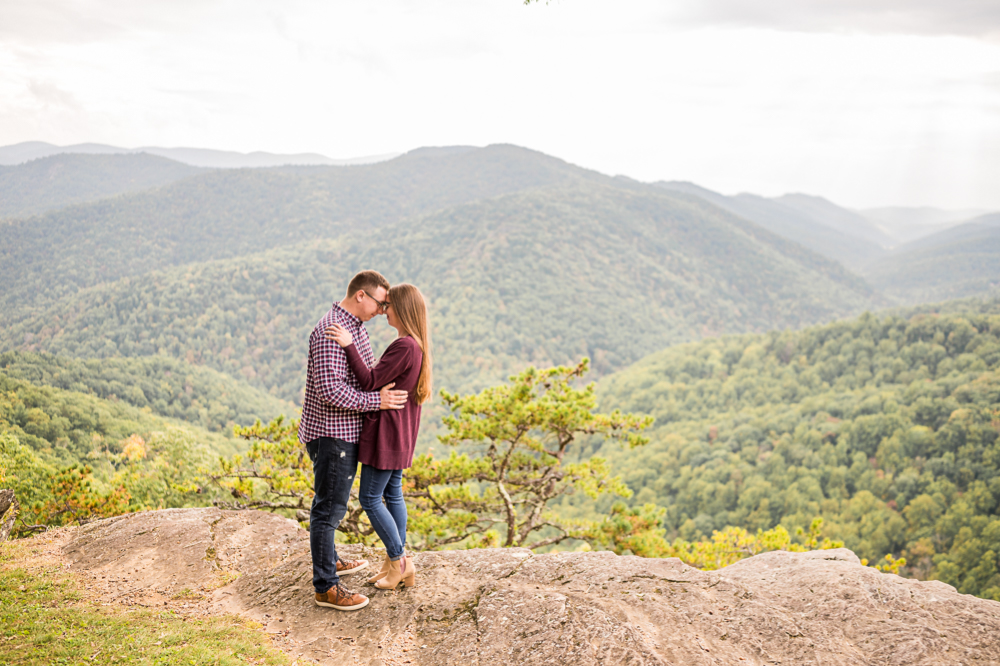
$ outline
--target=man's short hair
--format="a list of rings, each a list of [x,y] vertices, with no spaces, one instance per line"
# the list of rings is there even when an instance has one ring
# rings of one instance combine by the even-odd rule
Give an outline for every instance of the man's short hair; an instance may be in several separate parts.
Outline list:
[[[352,278],[348,286],[347,296],[352,297],[359,291],[363,290],[373,292],[380,286],[389,291],[390,285],[386,278],[378,272],[373,270],[366,270],[358,273]]]

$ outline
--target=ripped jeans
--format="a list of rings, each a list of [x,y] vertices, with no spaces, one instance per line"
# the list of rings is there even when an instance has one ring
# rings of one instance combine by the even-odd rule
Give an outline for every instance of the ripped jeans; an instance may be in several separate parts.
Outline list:
[[[352,486],[357,469],[358,444],[334,438],[321,437],[307,443],[306,448],[314,467],[314,489],[315,493],[310,512],[310,544],[313,567],[313,582],[316,593],[325,593],[339,582],[336,566],[338,558],[335,545],[335,532],[346,512]]]

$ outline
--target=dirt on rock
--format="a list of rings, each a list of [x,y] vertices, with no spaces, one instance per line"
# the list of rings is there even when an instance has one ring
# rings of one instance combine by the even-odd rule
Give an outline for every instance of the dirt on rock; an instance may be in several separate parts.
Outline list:
[[[586,665],[793,664],[879,665],[1000,664],[1000,603],[963,595],[944,583],[915,581],[864,567],[849,549],[802,553],[774,552],[758,555],[717,571],[703,572],[672,558],[659,560],[617,556],[608,552],[578,552],[537,555],[526,549],[492,549],[419,553],[415,557],[418,585],[395,592],[378,590],[364,582],[370,570],[344,579],[346,585],[372,598],[368,608],[349,613],[317,607],[313,601],[308,535],[295,522],[266,513],[192,508],[129,514],[61,532],[58,545],[71,570],[82,576],[92,592],[117,601],[148,606],[166,605],[194,614],[234,613],[259,621],[289,653],[325,664],[376,666],[452,664],[486,666],[552,664]],[[344,546],[341,554],[348,559],[367,557],[376,568],[381,554],[356,546]]]

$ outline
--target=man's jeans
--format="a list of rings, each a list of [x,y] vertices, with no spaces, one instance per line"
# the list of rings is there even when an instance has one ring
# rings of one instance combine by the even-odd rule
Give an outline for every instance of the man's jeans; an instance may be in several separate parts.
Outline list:
[[[325,593],[339,582],[336,566],[338,558],[335,546],[335,532],[345,514],[357,466],[357,444],[334,438],[323,437],[308,442],[305,447],[313,463],[315,479],[314,484],[315,493],[310,512],[310,543],[313,566],[313,584],[317,593]]]

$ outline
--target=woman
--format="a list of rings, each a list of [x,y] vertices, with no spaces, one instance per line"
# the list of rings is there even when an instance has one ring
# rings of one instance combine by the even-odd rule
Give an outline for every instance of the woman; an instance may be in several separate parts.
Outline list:
[[[384,309],[390,326],[397,330],[398,336],[389,346],[376,364],[369,369],[354,346],[351,334],[337,324],[326,329],[326,336],[343,347],[349,364],[363,391],[373,391],[393,382],[396,390],[407,390],[409,397],[403,409],[366,412],[358,442],[358,459],[362,464],[359,499],[373,527],[386,548],[386,557],[379,573],[368,580],[381,589],[393,589],[402,581],[407,587],[415,585],[415,570],[411,558],[405,555],[407,512],[402,492],[402,470],[411,467],[419,425],[422,403],[430,398],[432,382],[430,339],[426,302],[420,291],[411,284],[401,284],[390,288]]]

